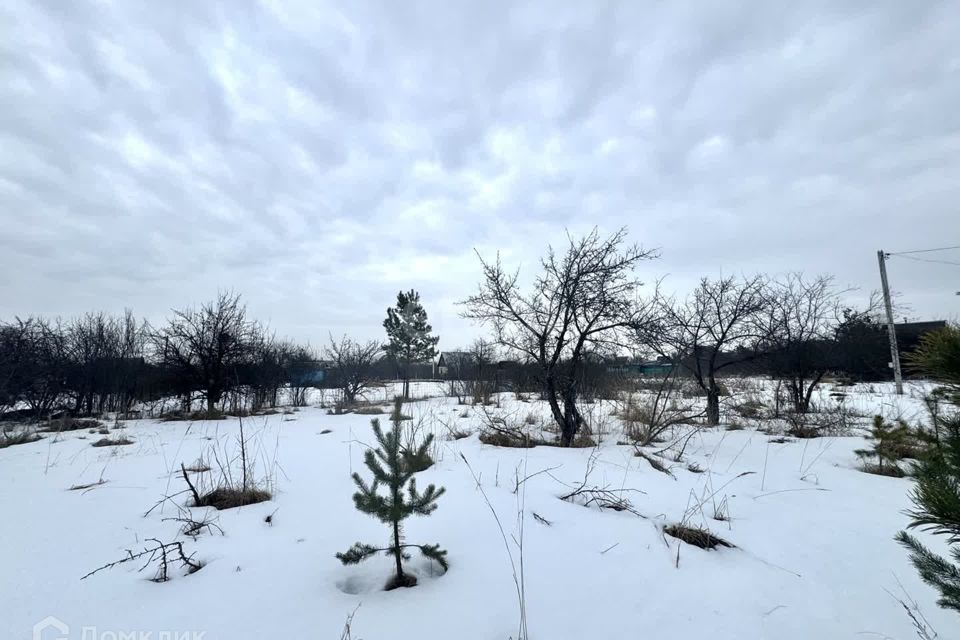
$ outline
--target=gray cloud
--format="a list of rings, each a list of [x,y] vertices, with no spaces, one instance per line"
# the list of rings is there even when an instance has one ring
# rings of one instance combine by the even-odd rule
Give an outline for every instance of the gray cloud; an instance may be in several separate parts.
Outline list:
[[[126,306],[159,321],[170,307],[207,300],[222,288],[235,288],[279,333],[320,342],[329,330],[378,337],[382,313],[399,288],[419,288],[447,347],[466,340],[477,331],[457,317],[454,302],[472,291],[479,274],[474,249],[532,267],[546,244],[561,242],[565,231],[629,226],[633,240],[662,248],[662,259],[645,267],[645,280],[668,274],[667,286],[683,292],[702,274],[798,270],[835,273],[839,281],[867,290],[877,287],[875,252],[958,244],[960,185],[960,7],[951,2],[675,3],[463,3],[171,2],[158,4],[13,0],[0,9],[0,317],[36,313],[70,315],[90,309],[118,310]],[[892,284],[917,317],[957,317],[960,267],[895,259],[890,264]],[[958,252],[931,257],[960,261]]]

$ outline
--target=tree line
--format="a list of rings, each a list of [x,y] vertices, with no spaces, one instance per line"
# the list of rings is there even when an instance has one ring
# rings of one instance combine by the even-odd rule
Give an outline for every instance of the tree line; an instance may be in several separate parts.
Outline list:
[[[74,415],[97,415],[107,412],[128,413],[139,403],[179,397],[181,412],[190,413],[198,400],[209,414],[229,407],[256,410],[277,406],[284,391],[294,405],[304,405],[309,386],[332,386],[341,390],[345,402],[352,405],[375,380],[396,377],[404,379],[403,396],[409,398],[409,381],[419,363],[433,358],[438,338],[433,333],[416,291],[399,292],[396,306],[389,308],[384,323],[387,339],[384,344],[330,336],[329,345],[317,351],[306,345],[276,337],[266,326],[250,317],[238,293],[224,293],[200,307],[178,309],[158,328],[136,318],[131,310],[118,317],[99,312],[68,320],[33,317],[0,323],[0,416],[41,418],[60,411]]]
[[[858,377],[887,377],[885,337],[872,301],[858,309],[845,303],[845,293],[830,276],[733,276],[702,280],[686,298],[665,295],[657,285],[643,288],[633,272],[658,254],[627,243],[625,228],[605,238],[596,230],[580,238],[571,237],[561,251],[549,248],[530,287],[520,286],[519,272],[481,258],[482,278],[476,293],[462,302],[462,316],[479,321],[492,331],[492,340],[480,340],[469,350],[470,364],[452,363],[454,379],[472,378],[485,384],[456,387],[454,394],[487,397],[505,382],[540,391],[567,444],[583,426],[581,397],[593,395],[607,372],[606,363],[626,353],[667,363],[690,376],[706,395],[708,423],[718,423],[722,374],[768,374],[784,384],[796,412],[808,412],[814,389],[828,372],[843,371]],[[226,293],[200,307],[175,310],[164,326],[153,327],[127,312],[118,318],[97,312],[69,321],[28,318],[0,324],[0,410],[22,407],[37,418],[57,409],[79,415],[129,410],[138,402],[174,396],[181,398],[183,410],[190,411],[195,400],[203,401],[208,412],[224,407],[226,399],[255,409],[276,405],[282,390],[288,390],[294,404],[304,404],[306,387],[318,385],[318,360],[323,360],[323,385],[339,388],[344,404],[354,404],[377,379],[400,378],[405,399],[415,368],[437,356],[437,341],[417,291],[401,291],[383,320],[386,342],[329,337],[329,345],[319,350],[275,337],[264,325],[250,318],[238,294]],[[511,360],[515,366],[501,371],[496,358]]]
[[[796,413],[809,412],[813,391],[829,371],[850,371],[875,375],[886,363],[882,326],[875,320],[876,305],[873,297],[859,309],[847,303],[847,291],[838,287],[831,276],[792,273],[776,278],[760,275],[704,278],[685,299],[664,294],[656,284],[645,293],[633,272],[641,264],[659,257],[655,252],[627,243],[625,228],[604,238],[596,229],[581,238],[570,237],[561,252],[549,247],[531,286],[521,287],[519,270],[508,269],[500,260],[481,260],[483,276],[476,293],[463,301],[465,317],[485,323],[493,332],[496,343],[534,366],[543,397],[549,404],[564,445],[569,445],[585,423],[579,407],[592,362],[630,352],[637,358],[652,357],[691,376],[707,398],[707,424],[719,423],[720,375],[736,372],[769,375],[786,387]]]
[[[195,398],[205,402],[208,411],[214,411],[228,393],[243,388],[244,402],[256,408],[276,405],[281,390],[295,380],[314,358],[307,347],[274,337],[265,326],[249,318],[238,294],[226,293],[199,307],[176,310],[164,326],[156,327],[137,319],[131,310],[118,317],[100,312],[65,321],[33,317],[0,323],[0,412],[18,408],[14,415],[26,414],[39,419],[59,410],[75,415],[89,415],[107,412],[129,413],[137,403],[179,396],[188,412]]]

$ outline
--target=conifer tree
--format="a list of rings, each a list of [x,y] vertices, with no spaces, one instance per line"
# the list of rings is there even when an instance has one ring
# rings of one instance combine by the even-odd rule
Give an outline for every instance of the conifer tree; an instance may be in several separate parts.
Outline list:
[[[953,562],[934,553],[906,531],[901,531],[896,539],[909,550],[911,560],[925,582],[938,589],[941,595],[939,606],[960,611],[960,415],[941,418],[943,435],[939,447],[935,447],[915,468],[915,483],[911,496],[915,508],[908,512],[912,520],[908,528],[917,528],[946,536]]]
[[[945,536],[950,549],[951,560],[936,554],[907,532],[902,530],[895,539],[910,551],[910,558],[922,579],[940,592],[939,606],[960,611],[960,413],[944,415],[936,413],[932,417],[934,421],[935,444],[914,468],[915,483],[911,496],[915,508],[908,512],[912,520],[908,528],[916,528]],[[960,328],[952,326],[925,336],[920,347],[908,358],[912,364],[938,381],[960,390]]]
[[[416,577],[403,572],[402,560],[408,558],[403,549],[415,547],[426,557],[437,561],[445,571],[448,567],[445,550],[440,549],[438,544],[426,545],[403,543],[402,522],[411,515],[430,515],[437,507],[436,501],[445,491],[444,487],[437,488],[431,483],[422,493],[418,491],[414,474],[424,468],[424,461],[430,459],[428,451],[433,439],[432,433],[413,449],[403,447],[401,440],[401,420],[393,420],[391,431],[384,433],[377,419],[372,419],[372,425],[379,447],[365,451],[364,462],[374,478],[369,485],[355,472],[352,477],[359,490],[353,496],[356,508],[377,518],[392,527],[391,544],[384,548],[358,542],[345,552],[335,555],[344,564],[356,564],[381,551],[395,558],[396,574],[387,584],[386,589],[415,586]],[[386,495],[379,495],[378,490],[382,485],[386,490]]]
[[[902,453],[909,448],[910,431],[907,425],[899,420],[896,425],[885,422],[881,415],[876,415],[869,434],[867,438],[872,441],[872,447],[868,449],[859,449],[855,451],[858,456],[866,460],[876,457],[878,461],[877,466],[866,464],[865,470],[882,475],[902,476],[903,472],[896,463],[903,457]]]
[[[412,289],[407,292],[398,292],[396,307],[387,308],[387,318],[382,322],[388,337],[388,343],[385,348],[387,355],[395,359],[401,366],[401,374],[403,378],[403,399],[409,399],[409,380],[411,363],[431,360],[436,354],[436,347],[439,337],[431,335],[432,328],[428,321],[427,314],[420,302],[419,293]]]

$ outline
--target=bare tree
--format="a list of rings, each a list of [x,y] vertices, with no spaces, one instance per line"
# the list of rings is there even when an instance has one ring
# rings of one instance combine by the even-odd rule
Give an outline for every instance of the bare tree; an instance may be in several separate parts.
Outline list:
[[[334,378],[334,382],[342,392],[345,404],[349,405],[354,403],[374,381],[374,364],[383,350],[382,345],[375,341],[360,343],[344,335],[338,342],[331,334],[329,346],[325,350],[325,356],[332,364],[331,372]]]
[[[62,327],[41,318],[29,318],[25,320],[16,319],[16,331],[18,338],[16,361],[16,367],[12,381],[16,399],[25,403],[38,420],[49,413],[63,397],[67,368],[67,355]]]
[[[791,273],[781,279],[769,282],[764,289],[767,300],[763,312],[757,316],[755,324],[762,338],[769,369],[773,376],[786,383],[796,413],[809,412],[812,393],[823,377],[837,363],[833,340],[843,317],[840,299],[841,292],[836,289],[832,276],[823,275],[808,279],[800,273]]]
[[[497,390],[498,382],[497,377],[497,363],[498,353],[496,343],[483,338],[478,338],[471,344],[469,351],[474,369],[471,392],[475,403],[489,404],[492,394]]]
[[[585,422],[577,406],[577,375],[586,351],[607,344],[620,342],[627,327],[640,325],[643,310],[636,297],[639,282],[632,277],[633,270],[640,261],[655,257],[654,252],[642,250],[635,245],[625,247],[626,228],[604,238],[595,230],[578,240],[568,236],[568,245],[563,255],[559,257],[551,247],[541,262],[542,271],[527,294],[521,293],[518,272],[507,272],[498,257],[492,264],[481,259],[483,277],[478,293],[466,299],[464,316],[491,324],[498,343],[528,357],[537,364],[541,385],[561,434],[560,444],[569,447]]]
[[[205,304],[199,309],[174,310],[174,316],[163,329],[154,336],[155,348],[165,369],[174,376],[181,378],[193,388],[202,391],[206,400],[208,412],[212,412],[225,393],[236,385],[238,369],[251,360],[256,332],[255,323],[247,319],[245,306],[241,303],[239,294],[221,293],[215,301]]]
[[[707,398],[707,424],[714,425],[719,424],[719,408],[720,386],[716,378],[723,369],[755,357],[762,333],[755,322],[769,301],[764,294],[764,280],[759,276],[741,279],[730,277],[713,280],[703,278],[692,294],[682,303],[669,298],[659,298],[657,302],[657,322],[649,322],[639,327],[637,333],[641,343],[672,359],[690,373]]]
[[[101,313],[88,313],[61,326],[66,354],[66,387],[73,400],[73,412],[91,414],[107,411],[127,411],[136,396],[142,392],[146,370],[144,355],[146,323],[138,323],[131,310],[126,310],[123,316],[117,317]]]
[[[288,382],[293,406],[297,407],[306,406],[307,400],[307,390],[318,383],[317,374],[319,369],[316,357],[309,346],[290,343],[287,349],[283,365],[286,381]]]

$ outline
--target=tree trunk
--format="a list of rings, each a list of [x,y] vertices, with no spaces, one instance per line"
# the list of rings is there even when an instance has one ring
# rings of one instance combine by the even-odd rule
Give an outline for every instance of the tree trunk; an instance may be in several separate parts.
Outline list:
[[[717,426],[720,420],[719,413],[719,388],[715,379],[711,377],[709,383],[707,390],[707,422],[708,426]]]
[[[803,413],[809,412],[811,399],[814,388],[818,385],[824,374],[825,373],[817,373],[810,382],[803,397]]]
[[[404,581],[404,575],[402,567],[402,554],[400,544],[399,521],[393,521],[394,545],[394,553],[397,573],[398,585],[402,585]],[[399,497],[395,495],[395,501]]]
[[[557,396],[556,384],[553,378],[549,377],[544,382],[542,393],[544,397],[548,402],[555,422],[561,431],[561,443],[563,442],[563,438],[565,418],[564,413],[560,406]]]
[[[563,420],[561,424],[561,446],[568,447],[572,445],[577,433],[584,424],[584,421],[576,405],[576,390],[575,383],[571,380],[566,383],[562,393],[564,406],[563,407]]]
[[[715,389],[707,390],[707,406],[706,410],[707,426],[717,426],[719,423],[719,392]]]

